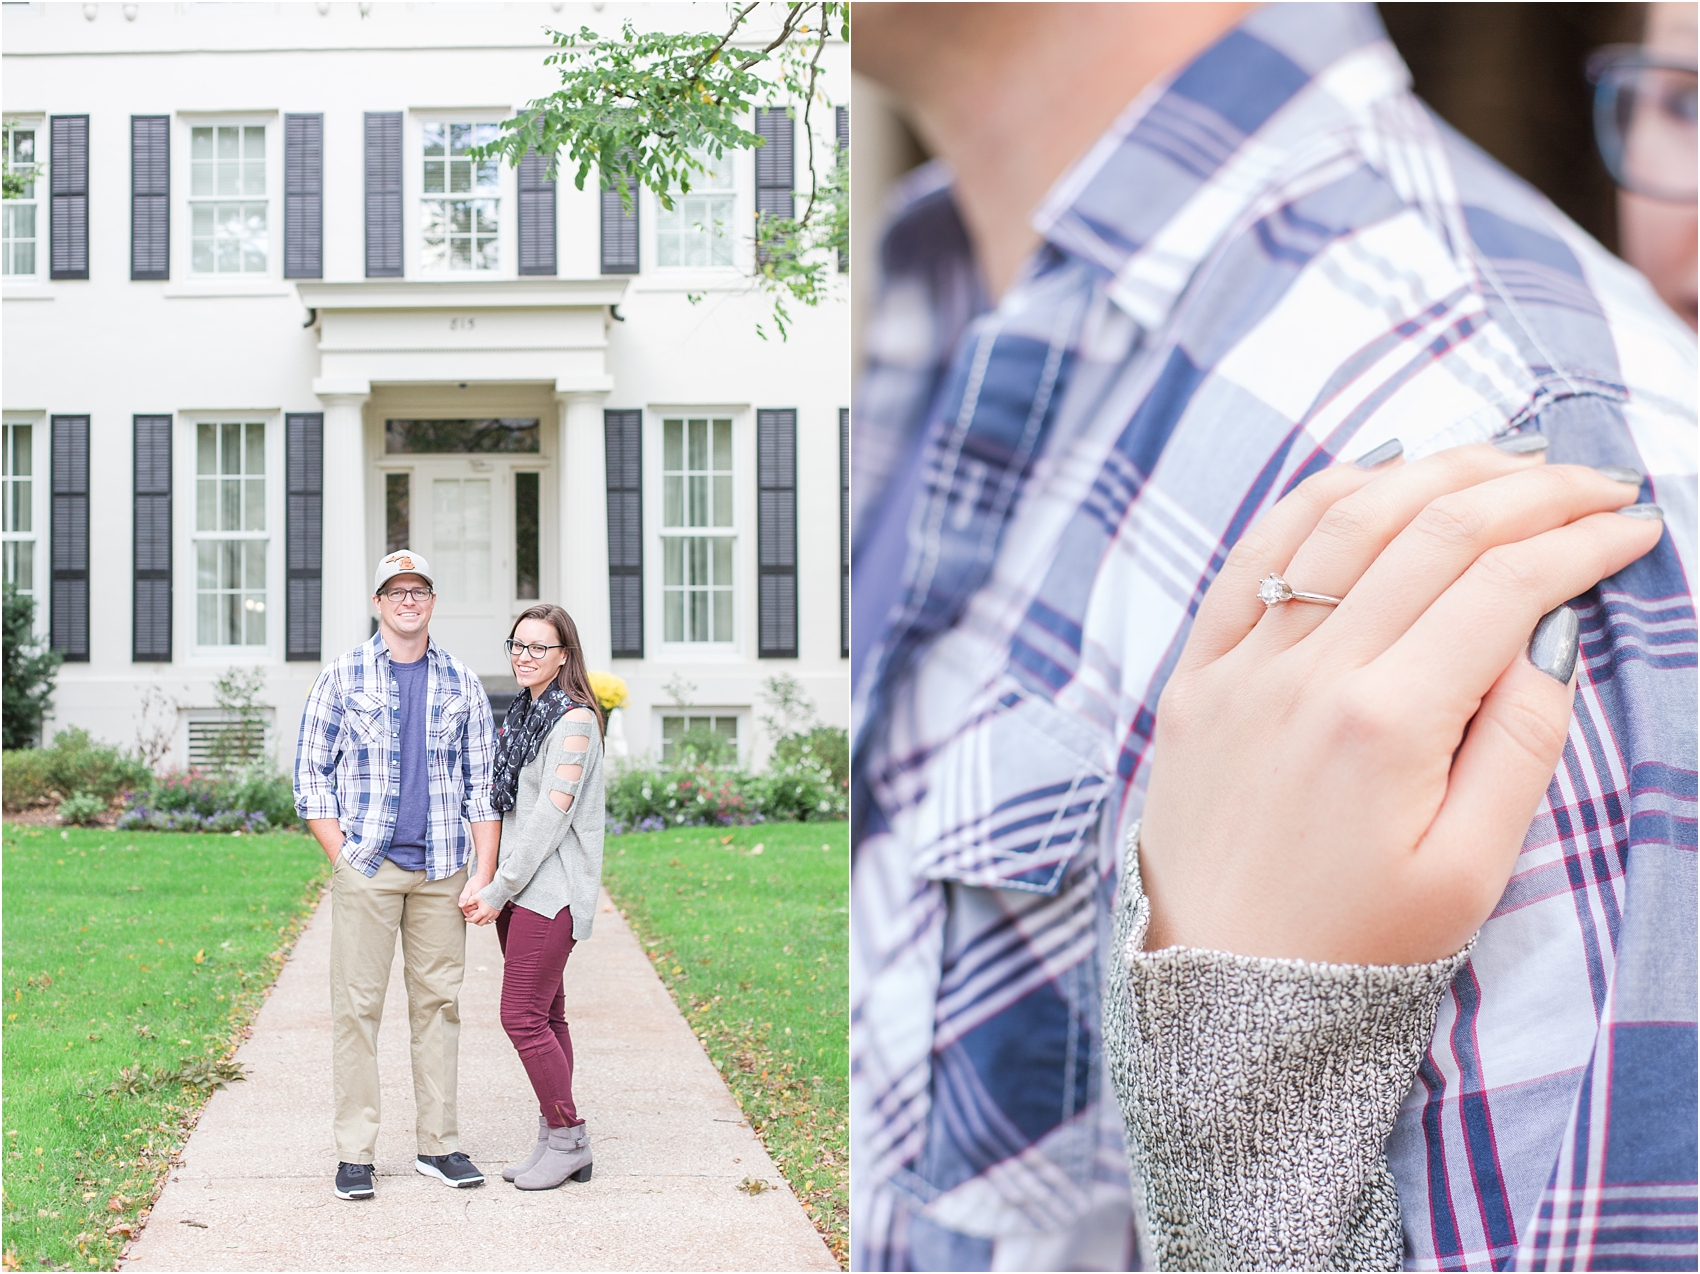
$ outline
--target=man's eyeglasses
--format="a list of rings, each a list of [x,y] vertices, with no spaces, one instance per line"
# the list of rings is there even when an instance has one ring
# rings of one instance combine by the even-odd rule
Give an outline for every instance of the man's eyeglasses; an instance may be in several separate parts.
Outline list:
[[[1587,75],[1595,86],[1594,127],[1599,151],[1614,181],[1626,190],[1659,200],[1693,202],[1697,194],[1696,121],[1696,63],[1635,46],[1609,46],[1596,51],[1587,62]]]
[[[542,660],[550,650],[567,648],[564,644],[547,645],[539,643],[527,644],[514,639],[506,639],[503,644],[511,658],[516,658],[522,653],[529,653],[532,658]]]
[[[420,587],[398,588],[388,590],[380,595],[399,605],[404,601],[421,602],[433,596],[435,591],[430,588]]]

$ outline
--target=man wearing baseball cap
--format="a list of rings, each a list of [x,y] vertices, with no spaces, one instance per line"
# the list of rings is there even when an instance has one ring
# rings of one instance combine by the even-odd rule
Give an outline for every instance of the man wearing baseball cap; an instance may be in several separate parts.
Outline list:
[[[398,930],[401,936],[411,1031],[419,1171],[455,1187],[480,1186],[485,1178],[459,1149],[456,1103],[460,990],[464,975],[465,921],[458,902],[464,890],[482,888],[494,870],[501,821],[489,797],[494,735],[490,705],[478,678],[428,636],[435,586],[425,557],[405,549],[386,555],[377,567],[374,589],[380,629],[371,639],[328,664],[315,681],[302,718],[295,767],[296,808],[333,863],[332,996],[334,1128],[339,1160],[334,1192],[342,1199],[371,1198],[380,1104],[376,1043]],[[475,850],[479,876],[469,881],[468,859]]]

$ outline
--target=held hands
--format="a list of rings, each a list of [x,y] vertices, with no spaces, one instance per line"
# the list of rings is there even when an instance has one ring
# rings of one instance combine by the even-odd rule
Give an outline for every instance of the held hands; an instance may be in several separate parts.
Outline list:
[[[1576,642],[1575,616],[1559,607],[1652,549],[1663,532],[1657,507],[1634,504],[1639,474],[1544,464],[1542,451],[1519,454],[1480,444],[1375,471],[1337,465],[1305,481],[1238,542],[1210,590],[1160,703],[1141,839],[1141,871],[1153,911],[1147,949],[1189,945],[1252,955],[1364,964],[1424,963],[1460,949],[1496,905],[1568,736]],[[1345,599],[1336,608],[1291,599],[1266,609],[1258,597],[1258,581],[1274,571],[1299,590]]]
[[[478,925],[485,925],[495,920],[499,914],[499,909],[490,907],[478,897],[479,892],[491,882],[489,878],[470,877],[459,896],[458,905],[469,922]]]

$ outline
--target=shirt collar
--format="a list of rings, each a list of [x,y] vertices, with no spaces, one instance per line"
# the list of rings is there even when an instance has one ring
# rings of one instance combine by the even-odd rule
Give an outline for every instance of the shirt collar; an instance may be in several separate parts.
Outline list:
[[[391,660],[390,652],[380,630],[374,633],[365,645],[374,661],[382,660],[387,663]],[[428,632],[426,656],[432,666],[440,664],[444,657],[444,653]]]
[[[1147,331],[1161,325],[1198,269],[1263,194],[1276,163],[1304,162],[1288,145],[1258,145],[1283,113],[1303,103],[1309,136],[1337,139],[1369,103],[1408,91],[1409,78],[1371,5],[1351,3],[1270,4],[1255,11],[1186,65],[1143,91],[1087,152],[1066,171],[1036,210],[1030,223],[1048,244],[1067,256],[1089,262],[1110,276],[1109,296]],[[1044,257],[1041,251],[1028,266],[1031,271]]]

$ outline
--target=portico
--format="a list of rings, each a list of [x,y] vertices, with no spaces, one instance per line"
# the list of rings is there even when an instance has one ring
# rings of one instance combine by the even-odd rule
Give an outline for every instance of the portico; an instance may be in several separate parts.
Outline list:
[[[384,550],[405,544],[428,556],[438,577],[439,599],[434,632],[481,676],[503,680],[509,672],[498,643],[519,611],[536,600],[558,601],[575,616],[591,667],[608,667],[610,655],[603,405],[614,386],[607,359],[610,311],[624,299],[628,281],[618,277],[586,280],[524,279],[471,283],[383,280],[299,285],[318,335],[319,369],[312,387],[324,409],[322,644],[326,651],[346,649],[370,635],[372,564]]]

